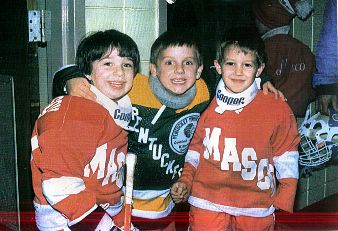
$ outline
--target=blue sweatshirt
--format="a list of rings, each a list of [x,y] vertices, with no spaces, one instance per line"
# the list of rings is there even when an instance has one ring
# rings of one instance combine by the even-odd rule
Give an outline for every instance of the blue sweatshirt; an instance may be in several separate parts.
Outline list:
[[[316,50],[316,71],[313,77],[313,85],[317,90],[319,94],[338,94],[338,76],[337,55],[338,51],[337,40],[337,0],[327,0],[324,13],[323,20],[323,25],[317,45]]]

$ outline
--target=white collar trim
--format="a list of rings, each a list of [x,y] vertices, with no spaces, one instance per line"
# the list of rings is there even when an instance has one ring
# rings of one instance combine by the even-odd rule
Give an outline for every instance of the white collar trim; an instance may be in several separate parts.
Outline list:
[[[215,112],[222,114],[227,110],[239,112],[242,111],[238,109],[242,109],[252,101],[255,97],[257,95],[258,89],[256,82],[254,81],[250,87],[244,91],[240,93],[232,93],[227,90],[225,85],[223,79],[221,79],[217,87],[216,92],[216,101],[218,105],[219,106],[215,108]]]
[[[116,124],[126,130],[129,130],[129,126],[128,126],[131,120],[132,116],[132,105],[129,97],[126,95],[116,102],[115,102],[106,96],[94,86],[92,85],[91,84],[90,89],[96,96],[96,102],[98,103],[108,110],[109,113],[114,120]]]

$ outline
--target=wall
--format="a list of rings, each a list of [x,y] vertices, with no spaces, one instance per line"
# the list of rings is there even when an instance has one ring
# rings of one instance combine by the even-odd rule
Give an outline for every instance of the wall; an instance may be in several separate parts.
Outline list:
[[[66,65],[74,63],[76,47],[85,33],[84,22],[84,5],[85,0],[60,0],[56,1],[44,0],[29,0],[30,4],[30,10],[45,10],[49,12],[51,16],[50,21],[51,28],[49,28],[51,36],[49,41],[44,44],[35,43],[38,53],[39,85],[40,107],[40,111],[48,105],[53,98],[52,93],[52,86],[54,73],[62,67]]]
[[[292,25],[292,35],[296,38],[298,39],[311,48],[311,49],[315,54],[315,46],[317,41],[319,37],[319,35],[322,25],[322,18],[324,10],[326,0],[312,0],[312,4],[314,8],[314,12],[312,14],[308,19],[304,21],[300,20],[297,18],[294,19]]]
[[[295,205],[295,210],[299,210],[303,208],[321,200],[331,195],[338,193],[338,165],[332,165],[324,168],[324,169],[313,171],[311,177],[304,177],[299,180],[296,198]]]
[[[85,0],[85,16],[86,34],[92,31],[109,29],[111,28],[119,30],[127,34],[133,38],[138,45],[141,57],[141,73],[148,75],[149,71],[149,63],[150,49],[151,45],[161,32],[166,29],[166,2],[163,0],[145,0],[141,1],[125,0],[118,0],[114,1],[108,0]]]

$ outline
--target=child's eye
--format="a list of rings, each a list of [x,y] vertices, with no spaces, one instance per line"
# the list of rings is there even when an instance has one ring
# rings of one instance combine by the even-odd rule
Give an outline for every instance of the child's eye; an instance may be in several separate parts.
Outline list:
[[[172,65],[173,63],[173,61],[169,60],[168,60],[164,62],[166,65]]]
[[[244,67],[250,68],[254,66],[250,63],[246,63],[245,62]]]
[[[192,65],[195,64],[191,61],[187,61],[186,60],[185,65]]]
[[[111,66],[114,65],[110,62],[106,62],[105,61],[104,66]]]
[[[234,64],[234,62],[228,62],[230,61],[226,62],[225,61],[225,65],[229,66],[233,66]]]
[[[124,62],[123,67],[128,68],[132,68],[133,66],[133,64],[129,63],[125,63]]]

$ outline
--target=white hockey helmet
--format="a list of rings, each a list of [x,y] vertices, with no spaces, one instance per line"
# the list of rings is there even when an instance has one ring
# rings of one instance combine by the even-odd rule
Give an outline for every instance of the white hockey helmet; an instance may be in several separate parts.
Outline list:
[[[301,136],[301,139],[299,147],[299,164],[303,166],[314,167],[320,166],[324,164],[330,160],[332,156],[338,155],[338,113],[330,109],[330,115],[328,116],[321,114],[320,112],[314,113],[314,103],[311,103],[307,109],[305,118],[299,128],[299,132]]]

